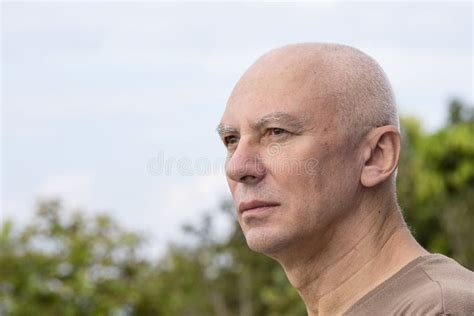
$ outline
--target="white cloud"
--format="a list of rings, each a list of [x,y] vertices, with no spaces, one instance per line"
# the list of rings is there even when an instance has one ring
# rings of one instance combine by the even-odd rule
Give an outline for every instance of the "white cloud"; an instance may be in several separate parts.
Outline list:
[[[0,220],[11,219],[17,224],[21,226],[31,222],[36,206],[38,200],[59,198],[66,210],[80,209],[86,211],[90,214],[95,211],[90,207],[95,206],[96,198],[94,194],[95,182],[95,176],[89,173],[67,172],[63,173],[52,174],[43,179],[38,186],[33,192],[8,192],[8,194],[2,194],[2,208]]]
[[[36,192],[36,196],[39,198],[59,198],[64,201],[65,208],[86,208],[90,205],[92,205],[95,197],[94,194],[95,178],[93,174],[68,172],[69,173],[53,174],[47,177],[39,186]]]
[[[31,196],[30,192],[25,192],[21,193],[11,193],[7,196],[2,194],[1,208],[0,215],[0,222],[7,220],[13,220],[16,225],[26,225],[32,217],[34,208],[34,201],[31,200]]]

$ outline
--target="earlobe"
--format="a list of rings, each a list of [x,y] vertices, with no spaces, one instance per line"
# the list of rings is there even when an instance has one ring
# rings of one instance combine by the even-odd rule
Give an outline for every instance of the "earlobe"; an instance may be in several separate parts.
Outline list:
[[[398,163],[400,148],[400,135],[397,128],[394,126],[384,126],[375,129],[373,134],[367,141],[363,154],[363,160],[364,164],[362,167],[360,182],[365,187],[372,187],[388,179],[395,172]]]

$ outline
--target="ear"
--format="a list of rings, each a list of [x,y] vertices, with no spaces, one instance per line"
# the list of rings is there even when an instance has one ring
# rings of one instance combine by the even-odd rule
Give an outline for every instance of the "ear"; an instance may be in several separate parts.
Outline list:
[[[400,134],[396,126],[391,125],[376,128],[370,132],[362,150],[363,156],[363,163],[361,175],[361,184],[366,187],[372,187],[387,180],[395,171],[398,165],[400,149]]]

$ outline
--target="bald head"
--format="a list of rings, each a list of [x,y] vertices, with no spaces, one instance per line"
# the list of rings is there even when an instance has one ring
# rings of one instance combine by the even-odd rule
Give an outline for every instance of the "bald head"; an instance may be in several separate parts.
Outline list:
[[[337,44],[315,43],[305,43],[285,46],[271,51],[259,58],[247,71],[236,86],[231,96],[230,102],[234,96],[244,94],[259,85],[260,91],[280,91],[279,102],[288,94],[301,94],[300,102],[313,102],[315,106],[328,107],[329,111],[337,113],[337,120],[336,124],[353,136],[362,136],[370,129],[377,126],[390,125],[398,126],[398,118],[393,94],[389,81],[380,66],[368,55],[352,47]]]
[[[321,241],[343,221],[359,222],[357,217],[366,218],[364,213],[379,208],[382,204],[389,210],[396,209],[395,186],[393,179],[398,162],[400,146],[397,115],[392,91],[384,73],[373,59],[356,49],[347,46],[331,44],[298,44],[275,49],[258,59],[239,80],[230,97],[218,128],[219,133],[227,150],[226,175],[233,198],[240,211],[238,218],[251,248],[269,254],[283,253],[285,249],[301,250],[301,243],[313,241],[317,244],[324,245]],[[259,213],[243,212],[256,201],[264,201],[277,206],[271,211]]]

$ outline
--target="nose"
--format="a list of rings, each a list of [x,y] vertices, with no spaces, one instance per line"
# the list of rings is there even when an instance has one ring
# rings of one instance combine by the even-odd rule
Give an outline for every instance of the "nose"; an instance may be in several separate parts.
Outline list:
[[[263,179],[266,173],[266,169],[258,153],[258,146],[254,144],[249,140],[244,142],[244,139],[241,139],[236,149],[228,158],[226,162],[226,168],[225,168],[227,177],[236,182],[239,182],[245,184],[253,184],[257,183]]]

